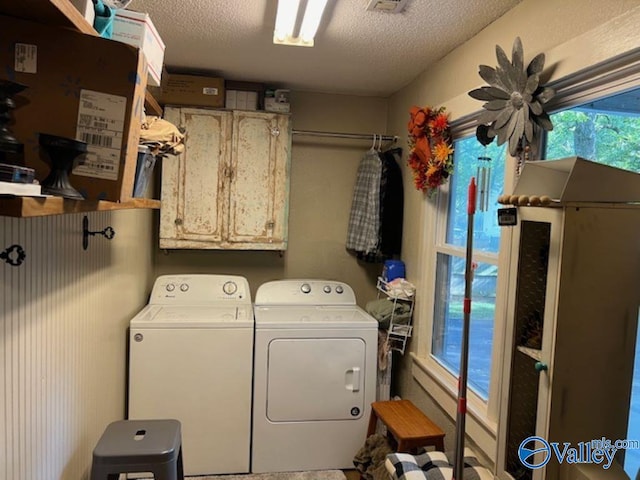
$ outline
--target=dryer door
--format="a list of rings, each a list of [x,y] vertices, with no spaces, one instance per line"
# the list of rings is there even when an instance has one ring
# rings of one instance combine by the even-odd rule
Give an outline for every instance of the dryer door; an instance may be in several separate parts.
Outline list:
[[[359,338],[326,338],[312,339],[284,338],[271,341],[268,350],[267,417],[272,422],[338,420],[359,419],[364,412],[365,342]]]

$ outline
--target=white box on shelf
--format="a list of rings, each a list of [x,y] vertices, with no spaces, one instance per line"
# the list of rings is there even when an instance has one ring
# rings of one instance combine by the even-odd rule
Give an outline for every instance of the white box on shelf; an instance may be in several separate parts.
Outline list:
[[[258,93],[254,91],[232,90],[227,90],[226,95],[225,108],[229,109],[248,110],[257,110],[258,106]]]
[[[135,46],[141,49],[147,59],[148,65],[148,84],[154,86],[160,86],[165,49],[165,45],[152,22],[148,14],[127,10],[116,10],[116,14],[113,22],[113,28],[112,39]]]
[[[227,90],[226,93],[225,104],[225,108],[230,109],[236,109],[237,103],[237,91],[233,90]]]
[[[41,196],[41,185],[37,184],[17,183],[0,181],[0,195],[28,196]]]
[[[247,108],[247,92],[245,91],[237,91],[236,94],[236,109],[242,110],[246,110]]]
[[[257,110],[258,108],[258,92],[254,91],[247,91],[246,94],[247,94],[246,105],[247,110]]]
[[[93,26],[95,17],[95,8],[92,0],[71,0],[71,2],[75,7],[83,16],[90,25]]]
[[[275,97],[265,97],[265,110],[268,111],[282,113],[290,113],[290,103],[278,102]]]

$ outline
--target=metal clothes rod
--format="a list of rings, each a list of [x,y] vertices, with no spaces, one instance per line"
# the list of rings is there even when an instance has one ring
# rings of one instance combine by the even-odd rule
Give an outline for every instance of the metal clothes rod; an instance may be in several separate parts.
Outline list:
[[[373,140],[374,134],[341,133],[335,132],[326,132],[303,130],[291,130],[294,135],[310,136],[323,137],[344,138],[349,139],[362,139]],[[389,141],[396,142],[398,138],[397,136],[385,135],[380,136],[379,134],[375,134],[378,140],[381,136],[381,141]]]

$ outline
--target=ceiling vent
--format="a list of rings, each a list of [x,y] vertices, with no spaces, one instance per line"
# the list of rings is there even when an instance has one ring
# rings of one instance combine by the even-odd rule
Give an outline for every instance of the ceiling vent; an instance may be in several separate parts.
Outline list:
[[[401,13],[404,9],[409,0],[369,0],[366,10],[369,11],[375,11],[387,13],[395,13],[393,14]]]

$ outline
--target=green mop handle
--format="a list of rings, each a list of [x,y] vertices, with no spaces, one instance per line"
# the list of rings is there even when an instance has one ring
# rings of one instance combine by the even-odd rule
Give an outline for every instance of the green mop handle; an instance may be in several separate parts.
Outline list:
[[[463,480],[464,472],[464,459],[465,425],[467,407],[466,402],[469,346],[469,337],[471,306],[471,297],[473,274],[472,263],[473,241],[473,223],[476,205],[476,189],[475,178],[472,176],[468,189],[468,218],[466,248],[465,283],[464,306],[463,310],[464,314],[461,347],[461,355],[458,384],[458,399],[456,425],[456,437],[455,460],[453,475],[453,480]]]

